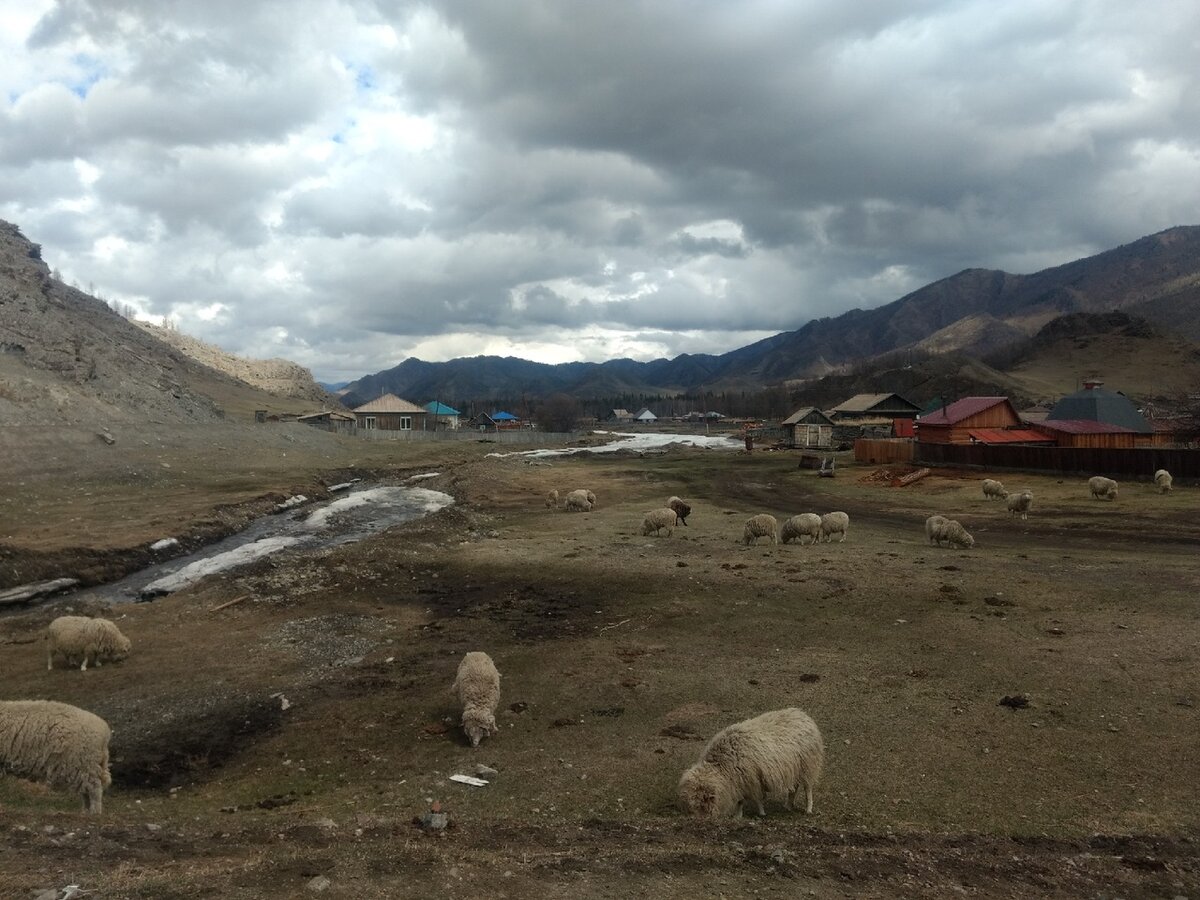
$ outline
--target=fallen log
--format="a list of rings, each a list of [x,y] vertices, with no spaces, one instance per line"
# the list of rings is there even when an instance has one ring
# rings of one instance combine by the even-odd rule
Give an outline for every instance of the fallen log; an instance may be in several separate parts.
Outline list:
[[[2,591],[0,591],[0,605],[24,603],[36,598],[64,591],[79,584],[79,579],[65,577],[20,586]]]

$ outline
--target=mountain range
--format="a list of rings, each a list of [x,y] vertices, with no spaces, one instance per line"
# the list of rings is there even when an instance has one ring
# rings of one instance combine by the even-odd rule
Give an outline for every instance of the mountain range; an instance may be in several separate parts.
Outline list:
[[[996,270],[968,269],[924,287],[884,306],[811,321],[800,327],[720,355],[696,354],[644,362],[622,359],[599,363],[542,364],[509,357],[480,356],[433,363],[411,358],[390,369],[358,379],[345,387],[342,401],[352,406],[389,392],[405,397],[439,398],[449,402],[567,393],[581,399],[763,389],[772,386],[794,387],[880,355],[903,350],[964,353],[978,358],[1031,338],[1049,321],[1067,314],[1121,311],[1150,322],[1163,332],[1191,341],[1200,340],[1200,225],[1171,228],[1096,255],[1028,275],[1016,275]]]

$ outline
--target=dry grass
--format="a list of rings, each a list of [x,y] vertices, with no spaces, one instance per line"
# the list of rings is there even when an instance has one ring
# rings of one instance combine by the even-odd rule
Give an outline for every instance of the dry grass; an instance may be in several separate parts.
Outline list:
[[[514,459],[485,460],[479,447],[430,485],[455,492],[459,506],[362,543],[212,578],[187,593],[119,611],[136,650],[124,665],[89,673],[44,672],[36,644],[4,644],[5,697],[48,694],[95,709],[114,723],[114,775],[103,825],[85,822],[67,799],[0,784],[4,826],[31,829],[0,854],[0,867],[14,890],[29,890],[63,857],[42,824],[87,831],[69,872],[80,884],[126,896],[295,896],[316,873],[350,896],[458,895],[687,896],[806,890],[832,896],[941,896],[965,888],[983,895],[1160,891],[1169,895],[1197,884],[1195,855],[1182,840],[1196,834],[1200,759],[1196,754],[1197,648],[1194,488],[1159,497],[1149,485],[1126,485],[1116,504],[1088,501],[1083,483],[1003,476],[1006,485],[1035,491],[1034,515],[1022,523],[980,495],[977,478],[938,474],[901,490],[860,483],[852,465],[830,481],[796,469],[793,455],[682,452],[651,459],[595,456],[531,468]],[[712,733],[730,722],[784,704],[805,707],[824,729],[830,758],[812,819],[769,806],[767,822],[716,826],[685,823],[674,810],[675,782]],[[501,733],[473,752],[459,734],[450,685],[463,652],[485,648],[502,670]],[[744,548],[739,542],[745,517],[846,509],[852,524],[846,544]],[[147,723],[169,709],[179,744],[230,717],[256,721],[204,755],[178,758]],[[671,539],[640,536],[641,515],[673,493],[689,499],[695,512]],[[952,514],[977,535],[973,552],[927,546],[921,523],[932,511]],[[543,509],[549,488],[591,487],[600,502],[586,515]],[[446,803],[456,827],[439,839],[409,824],[434,798]],[[151,763],[159,753],[167,774],[152,790],[120,780],[121,765]],[[482,761],[501,771],[494,785],[476,790],[446,781]],[[0,640],[34,634],[38,619],[0,620]],[[291,701],[287,713],[241,703],[279,692]],[[1010,711],[1000,698],[1027,692],[1030,708]],[[248,592],[252,599],[214,614],[211,608]]]

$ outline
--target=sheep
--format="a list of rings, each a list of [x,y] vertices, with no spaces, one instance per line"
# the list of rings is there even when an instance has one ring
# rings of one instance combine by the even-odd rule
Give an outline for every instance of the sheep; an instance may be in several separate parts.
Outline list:
[[[466,653],[458,668],[453,689],[463,706],[461,725],[473,748],[477,747],[483,737],[495,734],[499,731],[495,721],[495,711],[500,701],[500,675],[490,656],[486,652],[474,651]]]
[[[585,495],[588,502],[591,507],[594,507],[596,504],[596,496],[591,490],[585,489],[579,489]]]
[[[662,528],[666,528],[668,538],[673,533],[673,529],[678,523],[678,515],[674,509],[663,507],[646,513],[642,523],[642,535],[647,536],[652,532],[658,534]]]
[[[667,506],[674,510],[678,514],[679,523],[685,526],[687,525],[686,518],[691,512],[691,506],[677,496],[671,496],[667,502]]]
[[[785,545],[793,538],[803,545],[805,535],[810,538],[810,544],[814,544],[820,540],[822,520],[820,516],[814,513],[803,513],[785,520],[780,531],[780,539]]]
[[[557,508],[558,504],[559,495],[558,491],[555,489],[550,491],[546,494],[545,503],[546,508]]]
[[[1158,486],[1160,493],[1164,494],[1173,490],[1172,481],[1172,477],[1168,470],[1163,469],[1155,471],[1154,478],[1154,483]]]
[[[84,810],[99,815],[102,811],[103,790],[110,785],[109,756],[110,728],[104,720],[88,711],[60,702],[37,700],[0,702],[0,771],[46,783],[54,788],[73,791],[82,796]]]
[[[566,511],[582,511],[587,512],[591,510],[593,504],[588,499],[588,492],[584,490],[575,490],[566,495],[563,507]]]
[[[773,544],[778,544],[778,524],[776,518],[767,514],[761,514],[752,517],[745,522],[743,541],[747,546],[756,542],[758,537],[768,536]]]
[[[926,518],[925,528],[927,537],[930,544],[937,543],[940,547],[940,540],[938,537],[939,529],[949,521],[946,517],[939,515],[934,515]]]
[[[1020,515],[1021,520],[1026,520],[1029,512],[1032,507],[1033,497],[1033,493],[1027,490],[1007,497],[1007,509],[1011,515]]]
[[[80,670],[85,672],[90,661],[98,668],[104,662],[125,660],[131,648],[131,643],[111,620],[78,616],[60,616],[49,624],[45,636],[47,652],[47,670],[53,669],[56,654],[62,656],[68,666],[81,661]]]
[[[937,543],[940,547],[944,540],[952,546],[965,547],[973,547],[975,542],[973,538],[957,520],[948,520],[940,516],[935,516],[927,519],[926,526],[927,534],[932,542]]]
[[[1088,484],[1090,495],[1092,499],[1099,499],[1103,497],[1109,500],[1115,500],[1118,493],[1118,484],[1115,480],[1101,476],[1095,476],[1089,479]]]
[[[696,817],[717,818],[742,815],[742,806],[748,800],[756,806],[758,815],[765,815],[763,801],[766,791],[786,800],[787,808],[795,808],[800,792],[804,792],[806,814],[813,811],[813,792],[820,777],[824,761],[824,743],[816,723],[799,708],[787,708],[768,712],[725,728],[711,739],[698,762],[683,773],[679,783],[679,798],[684,810]]]
[[[990,479],[984,479],[982,483],[982,491],[986,500],[999,499],[1004,499],[1008,497],[1008,493],[1004,488],[1002,483],[996,480]]]
[[[832,542],[833,534],[840,534],[839,543],[844,541],[847,535],[849,523],[849,517],[847,513],[838,511],[825,514],[820,518],[820,539]]]

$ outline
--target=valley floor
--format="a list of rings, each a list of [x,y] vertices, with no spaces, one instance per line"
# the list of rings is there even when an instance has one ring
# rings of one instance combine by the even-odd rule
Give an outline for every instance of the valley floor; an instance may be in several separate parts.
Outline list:
[[[306,555],[281,555],[157,601],[108,610],[135,645],[128,661],[88,672],[46,670],[39,629],[67,608],[93,610],[85,594],[0,619],[1,699],[49,697],[91,709],[113,725],[113,782],[100,819],[78,813],[74,799],[10,777],[0,781],[0,897],[75,883],[101,897],[485,896],[686,897],[1196,896],[1200,891],[1200,639],[1197,492],[1187,487],[1161,498],[1149,485],[1125,485],[1116,504],[1088,500],[1085,484],[1038,476],[1001,476],[1008,486],[1033,489],[1036,509],[1022,522],[979,494],[979,476],[944,471],[902,489],[863,480],[872,469],[845,465],[834,479],[819,479],[790,453],[677,450],[660,456],[582,455],[533,467],[520,457],[486,458],[493,446],[398,445],[355,465],[385,479],[439,464],[440,475],[421,484],[454,494],[457,505],[364,542]],[[769,708],[804,707],[822,727],[829,754],[812,817],[767,804],[767,817],[714,824],[689,821],[675,809],[675,783],[717,729]],[[502,671],[501,732],[473,751],[462,737],[450,686],[463,652],[486,649]],[[740,532],[748,515],[848,511],[850,535],[844,544],[744,546]],[[670,537],[642,537],[641,516],[674,493],[693,503],[692,517]],[[971,551],[929,546],[922,523],[934,511],[959,518],[978,541]],[[590,514],[545,509],[545,491],[589,487],[599,500]],[[261,466],[275,483],[314,481],[323,467],[315,457]],[[500,774],[482,789],[447,780],[484,762]],[[447,830],[429,833],[413,823],[437,801],[450,816]],[[124,498],[131,522],[149,516],[147,495],[131,489]],[[353,469],[341,449],[326,461],[328,471]],[[45,528],[37,552],[61,552]],[[1026,708],[1000,704],[1026,694]]]

